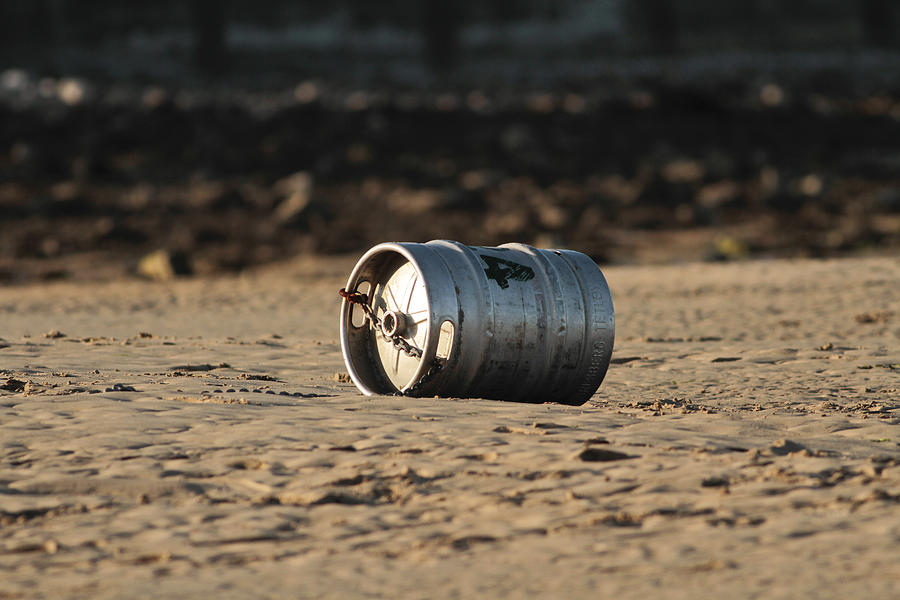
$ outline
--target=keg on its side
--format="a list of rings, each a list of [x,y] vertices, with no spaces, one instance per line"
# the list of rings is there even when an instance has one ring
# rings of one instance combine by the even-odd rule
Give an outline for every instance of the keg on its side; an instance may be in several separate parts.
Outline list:
[[[343,356],[352,380],[364,394],[400,394],[412,396],[479,397],[526,402],[554,402],[580,406],[597,390],[607,371],[614,343],[614,312],[609,288],[598,266],[588,256],[571,250],[541,250],[522,244],[507,244],[497,247],[470,247],[457,242],[440,240],[426,243],[382,243],[369,250],[357,263],[344,290],[340,325]]]

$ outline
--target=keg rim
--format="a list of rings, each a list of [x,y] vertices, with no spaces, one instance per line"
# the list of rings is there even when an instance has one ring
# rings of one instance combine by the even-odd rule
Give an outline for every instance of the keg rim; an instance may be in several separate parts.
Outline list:
[[[430,317],[425,331],[425,338],[417,367],[412,377],[402,388],[390,382],[395,390],[379,389],[361,373],[360,365],[372,368],[371,360],[364,365],[357,364],[360,359],[354,351],[350,334],[352,304],[346,298],[342,301],[340,315],[340,330],[342,353],[350,378],[359,390],[366,396],[398,394],[402,395],[413,387],[425,377],[434,358],[433,337]],[[377,283],[360,278],[362,274],[371,261],[380,255],[391,253],[399,255],[412,265],[421,281],[427,282],[420,264],[415,255],[404,242],[385,242],[370,248],[357,262],[348,279],[345,289],[353,292],[364,281],[368,281],[371,293]],[[426,282],[425,289],[425,300],[429,316],[433,305],[429,289]],[[370,334],[375,330],[369,329]]]

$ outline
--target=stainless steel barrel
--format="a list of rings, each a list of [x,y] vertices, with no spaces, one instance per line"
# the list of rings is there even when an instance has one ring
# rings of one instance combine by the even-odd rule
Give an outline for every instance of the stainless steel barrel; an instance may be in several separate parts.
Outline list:
[[[597,390],[607,371],[614,343],[614,312],[609,288],[598,266],[584,254],[568,250],[541,250],[522,244],[507,244],[497,247],[470,247],[457,242],[440,240],[426,243],[384,243],[371,248],[357,263],[344,290],[340,322],[342,351],[351,379],[364,394],[400,394],[412,396],[479,397],[526,402],[554,402],[581,406]]]

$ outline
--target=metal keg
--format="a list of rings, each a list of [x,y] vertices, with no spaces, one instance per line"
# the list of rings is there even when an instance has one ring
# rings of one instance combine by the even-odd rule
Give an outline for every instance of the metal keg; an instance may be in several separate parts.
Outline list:
[[[587,255],[569,250],[540,250],[524,244],[507,244],[497,247],[475,247],[440,239],[426,243],[383,243],[372,248],[359,260],[342,291],[340,326],[343,357],[353,382],[365,394],[399,394],[411,396],[478,397],[535,403],[552,402],[581,406],[600,386],[608,368],[614,341],[614,312],[609,288],[599,268]]]

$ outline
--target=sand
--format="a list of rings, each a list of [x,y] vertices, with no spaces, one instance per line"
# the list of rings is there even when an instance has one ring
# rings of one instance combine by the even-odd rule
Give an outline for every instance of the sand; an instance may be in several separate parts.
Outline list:
[[[900,261],[888,257],[834,260],[605,268],[617,308],[617,343],[607,381],[585,406],[527,405],[475,399],[364,397],[345,379],[337,332],[338,295],[354,259],[301,260],[236,277],[155,283],[135,281],[0,288],[0,544],[0,598],[145,598],[150,597],[403,598],[658,598],[897,598],[900,581]]]

